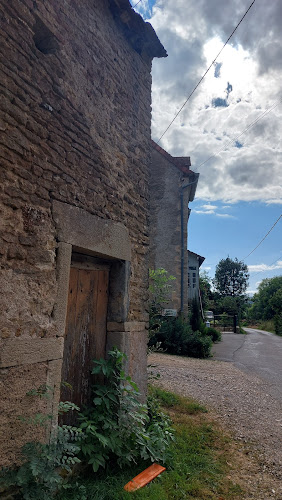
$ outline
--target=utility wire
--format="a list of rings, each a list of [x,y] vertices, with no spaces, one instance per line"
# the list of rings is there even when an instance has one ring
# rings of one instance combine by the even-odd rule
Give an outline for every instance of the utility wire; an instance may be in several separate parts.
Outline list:
[[[263,272],[271,271],[273,269],[269,269],[269,268],[275,264],[279,261],[282,260],[282,254],[280,257],[271,264],[270,264],[268,269],[262,270],[258,271],[254,274],[251,276],[254,277],[259,274]]]
[[[247,256],[242,259],[243,260],[244,260],[250,256],[261,244],[263,242],[273,229],[277,223],[278,223],[282,216],[282,214],[281,214],[273,225],[270,229],[258,244]]]
[[[134,8],[143,0],[139,0],[136,4],[131,7]]]
[[[235,142],[244,134],[250,129],[261,119],[265,116],[282,102],[282,99],[275,103],[269,108],[266,110],[260,115],[252,122],[239,134],[235,137],[230,139],[224,146],[215,153],[209,157],[199,165],[199,166],[195,168],[198,169],[213,158],[220,154],[224,150],[229,147]]]
[[[223,50],[228,43],[235,32],[255,2],[255,0],[252,1],[252,2],[243,16],[240,20],[236,27],[234,29],[229,37],[219,52],[197,84],[187,98],[184,103],[174,117],[157,142],[157,145],[169,129],[175,120],[181,112],[189,100],[201,83]]]

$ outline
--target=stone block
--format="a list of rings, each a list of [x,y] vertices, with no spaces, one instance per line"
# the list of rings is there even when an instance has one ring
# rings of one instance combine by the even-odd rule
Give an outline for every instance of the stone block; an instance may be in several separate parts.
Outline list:
[[[15,339],[2,339],[0,342],[0,368],[37,363],[53,360],[57,360],[63,358],[63,346],[64,342],[63,338],[17,338]]]
[[[58,236],[60,241],[71,244],[78,249],[86,249],[90,252],[92,251],[97,255],[116,258],[128,261],[131,261],[131,246],[128,231],[124,225],[110,220],[103,220],[76,207],[54,200],[53,205],[53,215],[56,223]]]

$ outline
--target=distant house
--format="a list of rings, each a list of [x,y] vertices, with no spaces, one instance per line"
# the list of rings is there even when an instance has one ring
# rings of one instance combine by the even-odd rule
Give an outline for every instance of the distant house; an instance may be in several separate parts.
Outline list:
[[[190,169],[191,163],[189,157],[173,157],[152,140],[152,158],[150,172],[149,192],[150,196],[150,240],[149,265],[151,269],[163,268],[167,270],[169,274],[175,276],[176,280],[172,283],[173,287],[172,296],[167,308],[187,314],[188,310],[187,281],[188,266],[187,243],[187,224],[190,211],[188,207],[189,202],[194,200],[199,174],[195,173]]]
[[[199,301],[200,294],[199,283],[199,269],[204,261],[205,258],[189,250],[187,251],[188,255],[188,305],[192,303],[193,299],[197,299]]]
[[[42,410],[53,414],[52,424],[56,425],[58,398],[71,400],[80,405],[87,403],[90,393],[92,358],[103,357],[114,344],[128,355],[127,370],[145,394],[147,385],[147,329],[149,177],[151,150],[151,69],[153,58],[167,55],[151,25],[134,12],[128,0],[43,1],[17,0],[1,0],[1,38],[2,49],[0,126],[1,170],[1,243],[0,247],[1,267],[0,383],[1,397],[0,440],[0,461],[3,466],[16,462],[21,444],[36,438],[34,428],[19,420],[20,414],[28,417]],[[26,395],[27,391],[39,387],[49,386],[53,397],[40,403],[45,408],[39,408],[37,400]],[[62,385],[61,381],[70,383],[68,387]]]

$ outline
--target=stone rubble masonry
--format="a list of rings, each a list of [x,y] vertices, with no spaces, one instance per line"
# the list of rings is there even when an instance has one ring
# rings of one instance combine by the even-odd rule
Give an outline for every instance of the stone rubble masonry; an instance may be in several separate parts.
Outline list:
[[[60,202],[104,221],[119,224],[126,229],[131,248],[128,315],[120,323],[120,345],[127,342],[133,373],[141,370],[140,379],[144,383],[148,286],[148,170],[150,162],[151,86],[151,61],[154,56],[161,57],[166,55],[152,28],[134,15],[127,0],[74,0],[62,3],[54,0],[2,0],[0,7],[0,193],[1,323],[0,327],[1,357],[0,381],[2,413],[0,427],[1,464],[14,463],[21,444],[37,435],[17,419],[20,414],[38,412],[38,402],[31,403],[25,392],[49,381],[54,390],[53,406],[58,400],[61,359],[63,347],[61,336],[64,321],[57,321],[56,300],[61,282],[66,289],[69,278],[57,269],[61,233],[54,216],[53,203]],[[70,257],[71,247],[64,246],[62,261]],[[120,246],[120,258],[124,258],[122,237],[115,244]],[[137,332],[123,325],[138,324]],[[135,37],[131,22],[139,31]]]

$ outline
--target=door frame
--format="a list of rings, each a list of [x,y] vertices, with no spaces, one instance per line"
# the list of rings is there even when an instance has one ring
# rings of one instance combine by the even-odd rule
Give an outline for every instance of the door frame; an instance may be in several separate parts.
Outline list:
[[[97,258],[97,262],[103,260],[110,264],[108,309],[107,318],[107,333],[112,330],[111,325],[126,325],[129,308],[129,288],[131,253],[131,244],[127,228],[122,224],[106,219],[102,219],[82,209],[54,200],[52,207],[53,217],[56,225],[57,239],[58,243],[56,264],[57,278],[57,296],[52,315],[56,331],[56,336],[64,339],[66,323],[70,268],[72,264],[72,253],[78,253],[88,256]],[[52,406],[53,418],[51,424],[51,430],[56,427],[58,416],[58,404],[60,396],[62,357],[57,372],[56,378],[53,383],[54,391]],[[124,344],[124,338],[115,338],[115,345],[121,349]],[[111,342],[107,339],[107,349],[112,347]],[[124,330],[121,326],[120,331]]]

